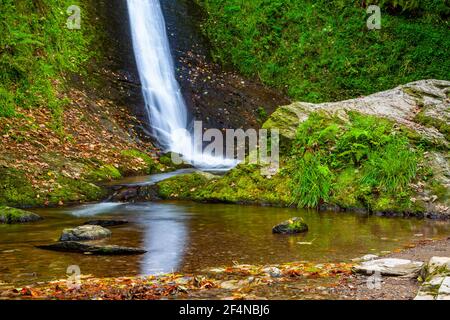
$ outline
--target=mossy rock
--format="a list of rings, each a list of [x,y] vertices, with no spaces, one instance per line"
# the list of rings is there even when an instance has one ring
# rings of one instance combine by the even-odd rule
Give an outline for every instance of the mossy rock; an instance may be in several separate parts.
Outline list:
[[[59,241],[63,242],[66,241],[83,241],[98,240],[110,237],[112,233],[111,231],[101,226],[97,225],[84,225],[79,227],[73,228],[64,229],[61,236]]]
[[[1,207],[0,208],[0,223],[7,224],[15,224],[22,223],[35,222],[41,220],[42,218],[38,215],[31,212],[26,211],[19,209],[3,206]]]
[[[303,218],[295,217],[283,222],[276,226],[272,230],[274,234],[295,234],[304,233],[308,231],[309,230],[308,225],[304,222]]]

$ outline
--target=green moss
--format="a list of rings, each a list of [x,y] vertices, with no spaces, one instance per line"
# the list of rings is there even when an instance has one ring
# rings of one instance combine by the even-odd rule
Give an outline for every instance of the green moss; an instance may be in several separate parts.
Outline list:
[[[144,174],[150,174],[158,172],[161,170],[161,165],[158,163],[152,158],[146,154],[138,150],[132,149],[130,150],[124,150],[121,152],[122,158],[120,170],[121,171],[125,174],[129,171],[128,164],[128,162],[137,159],[139,159],[145,162],[146,166],[146,167],[143,171]]]
[[[296,219],[298,220],[293,221],[292,223],[288,224],[288,229],[292,231],[290,232],[303,232],[308,230],[308,226],[306,224],[302,219],[300,220]]]
[[[198,189],[205,187],[209,180],[206,176],[199,173],[195,173],[191,174],[187,174],[178,176],[163,181],[158,184],[159,190],[159,195],[164,199],[176,198],[179,199],[200,199],[197,193]]]
[[[278,206],[288,205],[292,202],[287,185],[290,177],[283,177],[279,175],[269,178],[261,174],[261,167],[253,165],[240,165],[220,179],[213,183],[209,183],[206,188],[199,193],[202,199],[216,201],[238,203],[244,203],[267,204]]]
[[[21,208],[36,207],[47,205],[56,205],[61,202],[67,203],[76,202],[96,201],[106,197],[107,191],[103,188],[95,185],[87,181],[68,178],[57,174],[46,175],[47,180],[51,181],[52,188],[46,189],[40,189],[33,186],[31,181],[29,181],[24,172],[18,170],[5,168],[0,168],[0,205],[4,205]]]
[[[192,200],[213,202],[257,204],[268,204],[278,206],[287,206],[291,204],[292,200],[289,194],[289,189],[286,183],[290,178],[278,175],[269,179],[261,174],[260,168],[256,166],[239,166],[236,169],[232,170],[223,177],[212,177],[198,173],[181,175],[159,183],[159,195],[164,198],[190,199]]]
[[[437,196],[439,200],[448,201],[449,199],[449,189],[439,181],[435,180],[431,180],[428,184],[429,189],[431,190],[432,194]]]
[[[330,199],[330,203],[336,204],[340,207],[350,209],[358,209],[366,207],[359,198],[365,192],[359,187],[358,181],[360,180],[361,174],[359,170],[351,167],[344,170],[338,174],[336,180],[334,184],[333,191]]]
[[[98,168],[92,169],[88,174],[87,172],[86,178],[91,181],[98,182],[111,180],[120,179],[122,176],[119,170],[112,165],[108,165],[106,164],[104,165],[103,165]]]
[[[32,222],[40,220],[42,218],[37,215],[33,213],[19,209],[4,206],[0,206],[0,223],[12,224],[19,223]]]
[[[435,128],[441,133],[445,136],[446,139],[450,141],[450,124],[447,122],[443,120],[433,117],[428,116],[426,115],[426,111],[424,110],[417,114],[414,120],[419,123],[423,125],[428,127]]]
[[[103,198],[107,195],[107,191],[103,188],[89,182],[81,180],[72,179],[64,177],[58,177],[57,182],[60,186],[60,188],[56,188],[52,190],[47,194],[47,198],[50,204],[56,204],[62,201],[65,203],[86,202],[93,201],[97,201]]]
[[[14,169],[4,168],[0,168],[0,205],[6,205],[14,207],[35,206],[40,204],[41,200],[37,198],[37,190],[33,188],[30,182],[23,171],[18,170]]]

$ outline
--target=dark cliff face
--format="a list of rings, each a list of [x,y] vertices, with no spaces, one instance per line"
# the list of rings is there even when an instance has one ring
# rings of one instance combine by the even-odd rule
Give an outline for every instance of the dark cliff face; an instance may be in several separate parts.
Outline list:
[[[127,6],[126,0],[96,0],[91,3],[93,13],[92,18],[95,19],[95,25],[103,34],[100,46],[104,56],[100,64],[104,68],[109,71],[105,74],[108,78],[107,81],[111,86],[111,94],[110,98],[116,102],[118,106],[126,106],[142,121],[147,122],[147,116],[143,107],[144,103],[141,91],[139,76],[134,56]],[[149,128],[142,128],[146,131]]]
[[[175,66],[176,75],[191,115],[191,119],[202,120],[206,128],[257,128],[264,119],[260,118],[262,108],[268,114],[272,113],[277,106],[290,103],[285,97],[264,87],[257,81],[245,79],[231,71],[225,71],[219,66],[213,63],[209,56],[209,43],[203,36],[199,27],[204,15],[200,8],[191,0],[160,0],[164,15]],[[105,67],[112,71],[114,86],[119,87],[116,93],[110,97],[120,105],[127,106],[140,119],[147,122],[147,116],[145,111],[133,49],[126,0],[96,0],[94,6],[96,24],[104,31],[105,37],[101,48],[106,54]],[[148,127],[141,129],[148,133]]]

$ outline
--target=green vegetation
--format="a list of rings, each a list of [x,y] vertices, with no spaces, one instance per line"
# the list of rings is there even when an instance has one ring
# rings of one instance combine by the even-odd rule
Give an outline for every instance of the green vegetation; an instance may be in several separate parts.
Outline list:
[[[295,165],[296,169],[293,174],[291,185],[294,199],[298,202],[298,207],[318,207],[321,201],[328,201],[332,183],[333,175],[332,173],[326,164],[322,163],[321,157],[306,153],[303,158],[298,159]]]
[[[104,165],[99,168],[91,171],[90,171],[87,177],[90,180],[96,182],[108,180],[120,179],[122,176],[119,170],[112,165]]]
[[[381,0],[363,1],[331,0],[197,0],[209,15],[202,28],[212,43],[214,58],[224,64],[234,66],[247,76],[258,76],[264,83],[285,91],[291,97],[297,100],[316,102],[341,100],[389,89],[415,80],[431,78],[448,79],[450,72],[450,40],[448,19],[450,8],[447,0]],[[366,23],[369,16],[366,12],[367,5],[376,3],[382,6],[382,30],[368,30]]]
[[[188,199],[192,198],[192,194],[195,194],[195,191],[197,191],[199,186],[205,186],[209,180],[203,175],[199,173],[194,173],[192,174],[181,175],[164,181],[159,184],[159,195],[164,199],[176,198],[179,199]],[[194,196],[199,200],[200,200],[198,196]]]
[[[32,184],[30,179],[25,171],[7,168],[0,168],[0,205],[4,205],[22,208],[43,206],[44,205],[56,205],[61,202],[68,203],[95,201],[101,199],[106,196],[106,190],[85,180],[69,178],[64,176],[59,173],[50,173],[46,175],[47,181],[42,185],[36,185]]]
[[[62,108],[67,102],[60,94],[59,89],[64,83],[64,77],[69,73],[83,73],[82,65],[96,53],[88,48],[93,35],[88,34],[89,28],[84,24],[81,30],[71,30],[66,27],[66,23],[69,16],[66,11],[69,6],[76,5],[81,7],[84,19],[86,17],[83,4],[77,0],[0,0],[0,74],[0,117],[9,117],[17,115],[17,107],[26,108],[47,107],[51,110],[54,117],[54,130],[61,130],[62,126],[61,122]]]
[[[277,175],[270,177],[262,176],[260,166],[242,164],[222,177],[215,177],[208,179],[199,174],[191,174],[173,178],[159,183],[159,193],[163,198],[192,199],[199,201],[259,204],[268,204],[276,206],[289,206],[293,205],[303,208],[337,207],[346,209],[363,210],[378,212],[405,212],[412,213],[423,212],[425,206],[419,201],[413,202],[414,192],[410,183],[421,181],[427,181],[431,173],[419,168],[424,160],[421,145],[408,138],[410,131],[385,119],[349,112],[344,119],[319,112],[311,114],[309,118],[298,127],[297,135],[287,151],[281,155],[281,170]],[[437,183],[433,188],[441,195],[446,188]]]
[[[418,150],[413,150],[408,139],[403,132],[396,130],[390,121],[370,116],[366,116],[356,113],[349,113],[349,122],[320,113],[316,113],[311,115],[307,121],[300,125],[292,150],[291,165],[294,174],[291,184],[294,199],[299,207],[318,207],[320,203],[329,202],[345,207],[363,206],[380,210],[392,208],[393,203],[399,204],[403,207],[409,208],[409,185],[416,177],[418,162],[420,157]],[[346,190],[352,190],[348,195]]]
[[[140,161],[145,163],[146,167],[143,173],[146,174],[150,174],[158,172],[161,168],[161,165],[158,163],[148,155],[138,150],[132,149],[134,150],[124,150],[121,152],[122,158],[122,165],[119,169],[125,176],[129,170],[127,167],[128,162],[136,160]]]
[[[25,206],[37,206],[40,200],[36,198],[36,191],[30,183],[26,176],[24,172],[14,169],[0,168],[0,204],[18,207]]]

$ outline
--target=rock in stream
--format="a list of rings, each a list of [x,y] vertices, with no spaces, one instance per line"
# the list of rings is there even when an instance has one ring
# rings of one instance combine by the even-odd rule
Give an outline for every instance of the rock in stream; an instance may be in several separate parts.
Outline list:
[[[97,225],[85,225],[80,227],[64,229],[62,234],[59,240],[63,242],[66,241],[81,241],[98,240],[110,237],[112,233],[107,229]]]
[[[4,206],[0,206],[0,223],[7,224],[13,224],[22,223],[35,222],[41,220],[43,219],[38,215],[31,212],[26,211],[19,209]]]
[[[46,250],[64,252],[85,253],[96,255],[138,255],[146,253],[147,251],[143,249],[139,248],[125,247],[114,245],[103,245],[84,243],[79,242],[75,241],[65,241],[63,242],[58,242],[54,244],[48,245],[37,246],[37,248]]]
[[[84,223],[84,225],[89,225],[105,227],[112,227],[121,225],[128,224],[128,221],[126,220],[92,220]]]
[[[275,226],[272,230],[274,234],[294,234],[303,233],[308,231],[308,227],[307,225],[302,218],[296,217],[294,217]]]

